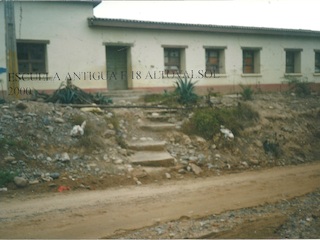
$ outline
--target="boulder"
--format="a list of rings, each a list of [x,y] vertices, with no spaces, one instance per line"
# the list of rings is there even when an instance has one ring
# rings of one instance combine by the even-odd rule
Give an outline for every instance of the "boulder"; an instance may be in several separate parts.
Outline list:
[[[202,169],[198,166],[196,164],[190,163],[189,166],[190,166],[192,171],[197,175],[199,175],[202,171]]]
[[[26,187],[28,184],[28,180],[22,177],[20,177],[16,176],[15,178],[14,176],[14,183],[15,183],[17,187]]]

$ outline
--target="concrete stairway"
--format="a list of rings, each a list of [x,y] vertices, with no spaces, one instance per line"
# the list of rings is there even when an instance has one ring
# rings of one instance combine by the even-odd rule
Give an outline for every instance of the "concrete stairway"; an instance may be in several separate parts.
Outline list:
[[[168,152],[164,151],[140,151],[136,153],[131,157],[130,162],[134,165],[139,165],[149,167],[167,167],[174,166],[175,161],[174,159]]]
[[[148,109],[144,111],[147,119],[151,121],[160,122],[167,122],[172,118],[174,118],[177,111],[176,109]]]
[[[140,124],[140,128],[144,130],[157,132],[164,131],[168,131],[176,129],[176,124],[169,122],[171,118],[172,119],[175,118],[175,114],[177,113],[177,110],[173,109],[148,109],[144,111],[146,118],[149,121]]]
[[[127,143],[129,149],[137,151],[129,159],[130,163],[134,165],[140,165],[146,167],[167,167],[174,166],[175,160],[166,150],[165,141],[144,141],[139,140],[133,141]],[[140,129],[144,131],[147,136],[149,132],[170,131],[176,128],[176,125],[172,123],[163,122],[165,118],[159,116],[164,116],[171,111],[161,110],[152,110],[146,109],[144,113],[147,119],[139,125]],[[174,117],[171,112],[169,117]]]
[[[169,167],[174,165],[175,163],[175,159],[165,150],[165,146],[166,142],[164,141],[138,141],[134,142],[128,142],[127,144],[129,149],[131,149],[137,151],[137,152],[130,157],[129,160],[133,165],[138,165],[150,167]]]

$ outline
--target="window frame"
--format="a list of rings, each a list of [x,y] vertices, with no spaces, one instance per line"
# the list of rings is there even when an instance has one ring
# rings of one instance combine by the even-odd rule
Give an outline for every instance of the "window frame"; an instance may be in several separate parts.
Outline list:
[[[164,65],[165,69],[164,69],[166,74],[174,74],[181,73],[181,50],[178,48],[165,48],[164,51]],[[173,67],[177,67],[177,69],[166,69],[169,68],[175,68]],[[177,56],[174,56],[175,55]]]
[[[285,75],[300,75],[301,73],[301,55],[302,49],[293,49],[289,48],[291,49],[284,49],[285,51]],[[289,62],[288,64],[289,57],[290,58],[291,58]],[[290,70],[291,69],[293,70]]]
[[[18,68],[18,72],[21,74],[48,74],[47,59],[47,46],[49,43],[49,41],[35,40],[17,40],[17,50]],[[34,48],[38,48],[36,47],[41,47],[42,49],[41,48],[42,53],[41,53],[39,58],[36,57],[34,53]],[[25,58],[21,58],[22,53],[20,52],[19,48],[24,48],[25,54],[28,56]],[[42,67],[37,71],[33,71],[34,67],[38,64]],[[27,67],[27,71],[26,69],[22,69],[20,65],[21,65],[26,63]]]
[[[225,73],[225,49],[228,47],[207,46],[203,46],[205,50],[205,69],[206,73],[207,71],[211,72],[218,75],[224,75]],[[213,68],[214,73],[210,67],[210,63],[208,63],[209,59],[208,58],[208,54],[211,52],[216,52],[218,56],[217,57],[217,63],[215,64],[211,64],[211,66],[216,66],[214,70]]]
[[[176,74],[181,74],[185,72],[186,70],[186,65],[185,63],[186,59],[185,54],[186,56],[185,50],[187,47],[188,46],[174,45],[162,45],[163,51],[163,56],[164,72],[166,75],[167,76],[173,76]],[[166,69],[168,65],[166,59],[166,52],[172,52],[174,51],[178,51],[179,53],[179,57],[178,55],[179,61],[179,63],[178,70],[168,70]],[[172,65],[170,66],[174,66],[176,65]]]
[[[261,55],[262,47],[242,47],[242,76],[261,76]],[[252,63],[247,63],[245,56],[246,53],[250,53],[252,61]],[[246,67],[247,67],[250,66],[252,70],[250,71],[246,71]]]
[[[243,74],[251,74],[255,73],[255,69],[254,65],[255,61],[254,56],[254,51],[250,49],[244,49],[242,53],[243,55]],[[247,63],[249,59],[251,60],[251,63]],[[247,68],[251,69],[251,71],[247,71],[246,69],[249,69]],[[249,55],[249,57],[248,57],[245,55]]]
[[[320,50],[315,50],[315,56],[314,61],[315,59],[314,69],[314,73],[316,74],[320,74]]]

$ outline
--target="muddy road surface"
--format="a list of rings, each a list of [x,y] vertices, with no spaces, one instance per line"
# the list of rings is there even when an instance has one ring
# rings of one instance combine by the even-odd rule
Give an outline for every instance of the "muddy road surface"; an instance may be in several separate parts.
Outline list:
[[[53,194],[37,195],[28,195],[24,198],[20,197],[10,198],[0,197],[0,238],[108,238],[118,233],[179,219],[188,218],[197,218],[221,213],[230,210],[252,207],[289,199],[309,193],[320,187],[320,162],[315,163],[274,168],[256,171],[252,171],[205,178],[199,177],[191,180],[171,181],[146,185],[110,189],[98,191],[76,192],[71,191]]]

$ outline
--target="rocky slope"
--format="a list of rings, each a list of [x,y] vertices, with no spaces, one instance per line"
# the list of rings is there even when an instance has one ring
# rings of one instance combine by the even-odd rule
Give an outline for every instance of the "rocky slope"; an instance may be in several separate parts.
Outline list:
[[[257,94],[254,100],[245,103],[236,96],[225,96],[212,98],[215,107],[228,107],[240,104],[247,104],[259,113],[259,119],[253,124],[243,129],[233,140],[229,140],[220,135],[208,141],[198,136],[189,136],[181,132],[182,123],[188,120],[191,113],[185,110],[175,111],[134,108],[123,109],[109,108],[102,109],[94,107],[88,108],[79,108],[49,103],[26,101],[13,102],[0,105],[0,167],[2,172],[7,171],[25,179],[29,183],[27,188],[17,189],[18,181],[15,185],[10,183],[0,187],[23,192],[38,192],[57,191],[59,186],[66,186],[70,189],[92,189],[131,184],[143,184],[155,181],[166,181],[172,178],[180,179],[204,175],[217,175],[232,171],[241,171],[247,169],[296,164],[319,160],[320,152],[320,132],[319,121],[320,117],[319,96],[315,95],[307,98],[300,98],[290,95],[276,93],[272,94]],[[140,164],[135,164],[132,160],[140,150],[129,145],[133,142],[148,143],[163,142],[163,151],[172,157],[172,164],[151,166]],[[71,136],[70,132],[75,125],[80,125],[83,121],[87,122],[83,136]],[[277,146],[277,154],[265,146]]]

